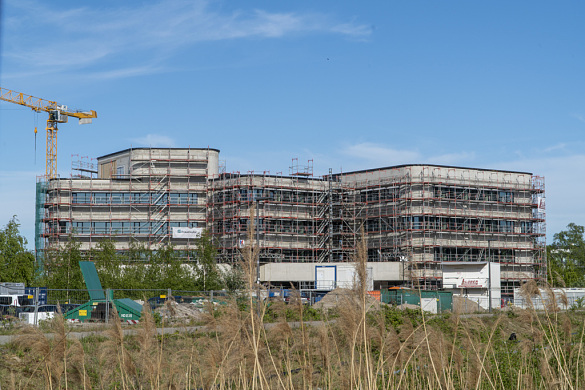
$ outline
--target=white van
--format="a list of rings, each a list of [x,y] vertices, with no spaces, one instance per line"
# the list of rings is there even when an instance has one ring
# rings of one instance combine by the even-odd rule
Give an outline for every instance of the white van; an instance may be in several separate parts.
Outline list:
[[[57,310],[56,305],[42,305],[38,307],[37,314],[37,322],[50,319],[54,317]],[[22,312],[18,314],[19,319],[26,323],[31,325],[35,325],[35,308],[31,306],[23,308]]]
[[[0,295],[0,314],[5,315],[11,315],[15,316],[21,311],[20,307],[27,306],[34,304],[32,296],[26,295],[21,295],[12,294],[8,295]]]

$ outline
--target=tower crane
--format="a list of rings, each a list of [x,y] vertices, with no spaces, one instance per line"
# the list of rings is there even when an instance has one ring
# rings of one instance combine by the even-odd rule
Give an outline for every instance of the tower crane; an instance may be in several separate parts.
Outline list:
[[[45,177],[49,180],[57,177],[57,139],[58,123],[66,123],[69,117],[79,118],[79,124],[90,124],[93,118],[97,118],[96,110],[84,111],[69,110],[67,106],[58,104],[58,103],[0,87],[0,100],[18,104],[30,108],[35,112],[39,112],[43,111],[48,113],[48,117],[46,127],[46,168]]]

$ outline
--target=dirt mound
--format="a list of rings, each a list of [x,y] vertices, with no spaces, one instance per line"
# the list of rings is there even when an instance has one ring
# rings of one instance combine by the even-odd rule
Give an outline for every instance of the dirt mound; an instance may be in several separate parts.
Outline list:
[[[336,307],[340,305],[351,304],[358,305],[358,299],[354,291],[350,289],[341,288],[337,288],[328,293],[318,302],[313,305],[314,308],[319,309],[330,309]],[[376,299],[368,295],[366,297],[366,301],[368,305],[372,305],[376,308],[378,308],[380,304]]]
[[[453,313],[465,314],[469,313],[486,312],[486,310],[481,307],[476,301],[469,299],[465,297],[457,296],[453,296]]]
[[[177,303],[173,301],[166,301],[165,304],[155,310],[155,314],[156,313],[160,314],[163,318],[175,320],[188,320],[192,319],[197,320],[201,319],[202,315],[202,309],[193,304],[187,303]]]
[[[397,306],[395,307],[398,309],[403,310],[407,309],[416,310],[420,310],[420,307],[421,306],[412,304],[405,303]]]

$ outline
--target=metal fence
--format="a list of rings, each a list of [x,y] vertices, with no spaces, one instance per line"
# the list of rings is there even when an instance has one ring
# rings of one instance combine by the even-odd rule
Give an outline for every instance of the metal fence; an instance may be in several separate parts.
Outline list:
[[[205,302],[220,302],[225,301],[229,298],[226,291],[187,291],[167,289],[121,289],[85,290],[29,288],[25,294],[14,294],[10,296],[4,296],[5,300],[0,302],[0,314],[6,323],[18,318],[32,325],[38,325],[39,321],[50,319],[57,312],[64,314],[92,300],[103,302],[107,301],[112,302],[118,299],[128,298],[142,303],[147,302],[152,310],[164,305],[166,301],[172,300],[178,303],[191,303],[201,305]],[[107,323],[109,315],[105,315],[105,320]]]

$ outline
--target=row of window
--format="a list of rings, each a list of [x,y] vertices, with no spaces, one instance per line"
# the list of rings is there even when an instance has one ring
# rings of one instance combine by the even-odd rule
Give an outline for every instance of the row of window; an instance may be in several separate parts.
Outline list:
[[[386,187],[388,188],[383,188],[364,191],[360,193],[359,197],[359,201],[362,202],[390,201],[400,198],[400,189],[397,187]],[[334,201],[336,200],[334,196]]]
[[[434,197],[436,198],[451,199],[464,200],[493,201],[509,203],[514,202],[514,193],[510,191],[492,190],[477,188],[465,188],[446,186],[434,186]]]
[[[410,229],[415,230],[434,230],[453,231],[476,232],[494,232],[513,233],[516,226],[520,228],[520,233],[533,233],[534,222],[527,221],[493,220],[466,218],[457,218],[426,216],[412,216],[414,217],[368,219],[365,224],[365,230],[369,232],[382,231],[389,231]]]
[[[277,190],[268,190],[259,188],[249,189],[243,188],[236,192],[218,192],[214,194],[213,201],[217,203],[237,201],[252,201],[260,197],[279,202],[308,203],[315,203],[317,198],[316,193],[312,192]],[[470,188],[447,186],[433,186],[433,196],[436,198],[462,200],[469,200],[499,202],[510,203],[514,203],[514,192],[494,189]],[[386,187],[376,189],[364,190],[357,195],[356,201],[361,202],[392,201],[401,198],[400,187]],[[334,193],[331,201],[335,202],[346,200],[347,195]]]
[[[511,249],[496,249],[498,248],[491,249],[444,247],[439,247],[434,249],[434,260],[438,262],[451,261],[486,261],[489,259],[494,262],[515,262],[515,251]]]
[[[253,189],[241,188],[235,192],[216,192],[213,197],[213,201],[217,203],[239,201],[253,201],[257,199],[262,198],[277,202],[306,203],[315,203],[317,198],[316,192],[282,190],[270,190],[258,188]]]
[[[408,230],[432,230],[474,232],[492,232],[511,233],[515,232],[515,227],[519,227],[519,233],[534,233],[534,224],[530,221],[495,220],[465,218],[457,218],[426,216],[412,216],[414,217],[390,218],[381,218],[369,219],[365,221],[365,231],[370,232]],[[316,225],[309,221],[266,219],[260,218],[258,223],[260,231],[280,233],[314,234]],[[250,220],[243,218],[229,223],[215,222],[213,229],[215,233],[228,232],[226,233],[246,231]],[[332,233],[350,232],[348,227],[340,223],[333,223],[332,228]]]
[[[275,220],[271,219],[267,220],[260,218],[258,226],[260,231],[264,232],[279,233],[313,234],[314,234],[315,228],[314,224],[310,221]],[[237,221],[223,224],[221,220],[214,223],[213,232],[218,233],[245,232],[248,227],[249,219],[240,219]]]
[[[71,233],[78,234],[102,234],[106,235],[115,234],[169,234],[173,227],[198,227],[198,222],[153,222],[145,221],[123,222],[119,221],[107,222],[77,222],[59,221],[59,224],[49,223],[47,227],[50,233],[54,233],[67,234]]]
[[[164,204],[189,205],[198,203],[198,193],[175,193],[123,192],[73,192],[71,202],[75,204],[153,204],[157,205]]]

